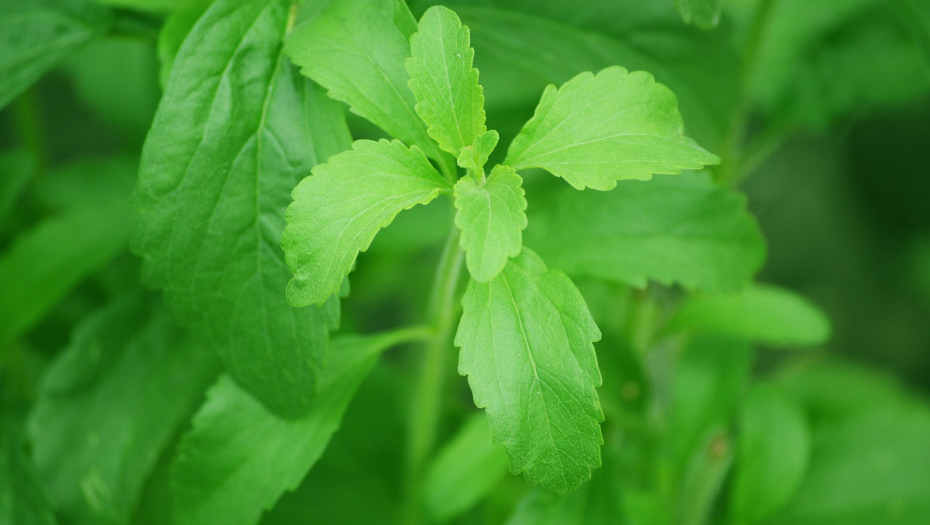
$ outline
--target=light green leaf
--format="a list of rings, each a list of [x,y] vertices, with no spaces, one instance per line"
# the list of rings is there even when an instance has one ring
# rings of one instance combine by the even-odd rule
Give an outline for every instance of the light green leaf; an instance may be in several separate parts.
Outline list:
[[[460,167],[471,170],[476,173],[483,173],[483,168],[489,157],[497,145],[499,140],[499,135],[497,131],[490,130],[477,137],[473,146],[468,146],[463,148],[458,155],[457,163]]]
[[[475,415],[467,420],[451,440],[438,451],[435,458],[428,468],[425,476],[423,497],[426,509],[433,518],[439,521],[445,521],[455,517],[466,511],[488,495],[508,472],[509,462],[503,449],[492,442],[491,434],[486,417],[482,415]]]
[[[724,0],[677,0],[676,3],[683,19],[686,23],[693,24],[703,29],[711,29],[716,28],[720,20],[721,8]]]
[[[621,190],[607,193],[563,191],[550,205],[531,209],[530,225],[526,233],[526,243],[537,248],[549,263],[574,275],[586,275],[643,287],[650,279],[667,284],[678,282],[686,288],[716,291],[736,290],[747,284],[764,261],[766,251],[763,237],[755,220],[745,209],[745,199],[731,190],[716,186],[706,177],[686,175],[677,177],[660,176],[647,183],[632,181],[621,183]]]
[[[383,140],[378,142],[364,140],[354,142],[351,150],[331,158],[327,163],[314,168],[311,176],[304,179],[293,191],[294,202],[287,208],[286,219],[288,224],[282,239],[288,266],[295,275],[286,288],[288,300],[296,306],[322,303],[339,289],[345,277],[350,271],[359,252],[367,249],[379,230],[389,224],[400,211],[430,202],[442,192],[451,192],[451,186],[432,166],[420,150],[408,148],[398,141]]]
[[[293,415],[307,411],[315,390],[315,368],[323,359],[329,330],[339,322],[336,298],[321,308],[293,309],[282,293],[290,276],[279,244],[291,188],[316,164],[349,146],[349,135],[339,107],[318,88],[299,75],[283,54],[281,40],[291,22],[290,0],[219,0],[199,19],[179,51],[165,93],[143,151],[137,193],[140,206],[133,247],[143,258],[143,276],[149,284],[165,289],[169,303],[179,315],[207,335],[233,378],[279,414]]]
[[[318,17],[298,27],[287,38],[286,51],[302,73],[326,88],[330,97],[348,104],[353,112],[371,121],[392,136],[407,144],[419,146],[428,156],[437,160],[443,159],[444,155],[429,137],[426,127],[415,111],[415,98],[407,84],[409,76],[403,64],[410,54],[408,39],[395,22],[399,8],[394,0],[345,0],[331,3]]]
[[[248,525],[257,523],[263,510],[270,508],[285,491],[293,490],[323,453],[329,440],[340,424],[343,415],[357,388],[376,362],[381,351],[394,343],[390,336],[368,337],[345,337],[331,341],[331,357],[320,375],[320,389],[309,412],[297,419],[287,420],[278,418],[224,375],[208,392],[207,400],[194,419],[193,427],[182,440],[173,469],[173,490],[175,514],[178,525],[222,525],[231,524]]]
[[[769,517],[789,500],[795,492],[803,479],[809,458],[811,442],[808,425],[798,407],[788,401],[774,388],[758,386],[751,389],[745,399],[741,412],[737,442],[737,465],[729,499],[730,513],[735,523],[758,523]]]
[[[109,24],[108,12],[90,1],[74,0],[0,0],[0,110],[4,107],[71,51],[106,30]]]
[[[683,126],[674,94],[666,87],[655,82],[651,74],[642,71],[631,73],[615,65],[595,74],[588,72],[580,74],[559,88],[551,85],[545,90],[535,114],[511,144],[505,163],[519,170],[530,168],[543,168],[564,179],[576,189],[591,188],[601,190],[613,189],[617,180],[631,179],[648,180],[655,174],[678,174],[684,169],[699,169],[706,165],[718,163],[720,159],[704,150],[693,141],[683,135]]]
[[[462,232],[460,243],[466,254],[466,263],[472,277],[479,282],[488,282],[499,274],[509,258],[519,255],[522,245],[522,231],[527,226],[525,193],[522,187],[522,179],[511,167],[498,165],[494,168],[488,178],[480,183],[469,177],[463,177],[456,184],[454,190],[456,213],[455,224]]]
[[[167,314],[152,306],[153,297],[133,296],[119,300],[78,326],[70,345],[45,374],[29,427],[37,467],[57,508],[75,524],[121,524],[127,522],[138,500],[141,490],[159,455],[183,420],[200,400],[203,390],[215,376],[218,367],[214,356],[205,348],[182,336],[172,325]]]
[[[751,342],[778,345],[821,345],[828,341],[831,333],[830,321],[823,312],[803,297],[789,290],[767,285],[756,285],[731,295],[697,295],[688,297],[668,326],[669,330],[687,329],[730,336]]]
[[[410,75],[409,86],[417,101],[416,111],[428,126],[429,136],[436,140],[442,149],[458,157],[462,149],[473,146],[478,138],[487,131],[485,124],[484,97],[478,79],[478,70],[472,67],[474,51],[470,46],[469,29],[463,25],[454,12],[442,6],[435,6],[426,11],[419,21],[419,32],[413,35],[410,40],[412,57],[406,61],[406,68]]]
[[[575,285],[561,272],[548,269],[536,254],[525,248],[520,255],[508,262],[502,273],[487,284],[471,280],[462,302],[464,310],[454,344],[461,348],[459,374],[467,375],[477,407],[486,408],[494,442],[503,445],[511,461],[511,470],[515,473],[524,472],[528,481],[559,493],[571,492],[591,476],[591,470],[600,466],[601,422],[604,417],[594,388],[602,383],[592,342],[600,339],[601,335]]]
[[[0,317],[0,341],[12,339],[29,330],[76,285],[89,275],[102,267],[126,247],[130,232],[131,214],[125,202],[103,199],[94,206],[82,206],[44,220],[33,228],[19,235],[0,258]]]

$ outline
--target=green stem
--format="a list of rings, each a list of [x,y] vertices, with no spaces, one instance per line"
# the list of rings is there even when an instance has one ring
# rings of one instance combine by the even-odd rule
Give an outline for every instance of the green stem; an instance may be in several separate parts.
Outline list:
[[[739,99],[731,127],[731,131],[725,144],[722,157],[724,163],[715,174],[718,181],[726,184],[735,185],[743,177],[742,149],[746,136],[750,114],[752,109],[752,95],[758,61],[769,20],[776,4],[776,0],[761,0],[754,17],[748,40],[739,82]]]
[[[16,100],[12,106],[19,136],[22,146],[31,152],[36,160],[39,172],[48,160],[48,153],[45,138],[45,129],[35,86],[22,93]]]
[[[458,310],[457,299],[464,253],[459,244],[460,231],[453,227],[448,237],[436,275],[430,301],[429,318],[432,329],[432,337],[426,342],[425,350],[413,396],[413,404],[408,430],[408,451],[406,461],[406,523],[414,524],[422,522],[419,499],[424,466],[435,445],[437,431],[440,421],[445,377],[450,355],[449,350]]]
[[[433,339],[434,333],[433,327],[428,326],[413,326],[392,330],[381,335],[383,346],[388,348],[403,344],[414,342],[427,342]]]

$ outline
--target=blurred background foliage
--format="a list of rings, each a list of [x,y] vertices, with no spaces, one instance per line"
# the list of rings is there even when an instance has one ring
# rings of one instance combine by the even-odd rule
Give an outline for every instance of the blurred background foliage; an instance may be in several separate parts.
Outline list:
[[[930,3],[925,0],[725,0],[720,2],[620,0],[568,3],[562,0],[449,0],[469,28],[487,100],[488,120],[505,145],[531,115],[544,86],[613,64],[650,71],[677,94],[688,134],[725,160],[713,177],[744,192],[768,243],[768,258],[758,280],[800,292],[825,312],[833,325],[830,339],[814,349],[755,340],[755,351],[737,334],[708,333],[683,341],[653,333],[681,300],[681,291],[654,285],[644,290],[580,279],[579,284],[606,337],[597,347],[606,382],[600,393],[608,416],[604,466],[584,488],[564,498],[527,488],[522,479],[505,476],[507,465],[494,447],[483,453],[480,472],[462,472],[461,484],[444,488],[438,482],[425,503],[435,516],[461,523],[620,523],[921,524],[930,513],[930,52]],[[130,294],[157,305],[158,296],[141,291],[138,261],[127,252],[133,213],[127,203],[134,184],[138,156],[179,41],[210,2],[202,0],[104,0],[86,5],[78,0],[0,0],[0,351],[4,456],[0,523],[51,523],[49,515],[18,515],[48,491],[63,523],[94,523],[63,508],[69,501],[32,466],[21,428],[26,415],[42,395],[42,378],[91,314]],[[387,355],[363,385],[338,435],[305,482],[264,517],[263,523],[329,523],[392,523],[398,507],[408,384],[404,378],[417,355],[400,352]],[[366,333],[419,322],[442,241],[451,225],[447,201],[403,213],[375,242],[352,276],[352,293],[344,302],[342,331]],[[168,467],[179,429],[137,478],[139,488],[114,522],[170,523]],[[479,424],[467,424],[474,409],[465,382],[450,370],[452,385],[442,437],[454,437],[448,457],[488,441]],[[44,48],[24,45],[42,34],[11,16],[24,5],[63,13],[58,44]],[[564,187],[540,177],[527,178],[531,209]],[[380,137],[380,131],[350,114],[354,137]],[[175,427],[183,429],[202,394],[192,391],[185,414],[171,414]],[[674,407],[658,427],[649,421],[655,402]],[[414,0],[410,6],[416,15],[435,2]],[[304,8],[311,16],[321,2],[308,1]],[[193,382],[206,384],[211,364]],[[466,486],[479,486],[474,495],[458,493]]]

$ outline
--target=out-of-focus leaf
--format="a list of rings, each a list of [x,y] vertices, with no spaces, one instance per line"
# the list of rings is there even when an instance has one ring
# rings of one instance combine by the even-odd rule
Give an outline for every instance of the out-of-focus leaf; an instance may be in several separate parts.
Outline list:
[[[586,275],[643,287],[649,279],[668,284],[677,282],[686,288],[719,291],[735,290],[747,284],[765,259],[765,244],[755,219],[746,211],[744,198],[728,189],[717,186],[704,176],[681,175],[677,176],[657,176],[650,182],[626,181],[612,192],[563,192],[543,208],[529,207],[529,226],[525,234],[525,244],[534,248],[553,266],[574,275]]]
[[[810,454],[810,433],[807,422],[799,409],[774,388],[758,385],[750,390],[744,401],[740,416],[737,443],[736,472],[733,480],[729,502],[730,514],[735,523],[757,523],[769,517],[783,506],[796,492],[804,476]]]
[[[103,196],[46,219],[33,228],[20,234],[0,258],[0,324],[0,340],[11,339],[28,330],[75,285],[88,275],[101,267],[126,247],[130,232],[131,212],[124,201]]]
[[[164,289],[170,306],[191,325],[205,332],[232,377],[279,414],[295,415],[307,411],[315,390],[316,369],[324,359],[329,329],[338,324],[338,299],[334,299],[321,308],[292,309],[282,292],[289,278],[280,244],[284,211],[294,185],[315,165],[348,146],[349,137],[340,108],[317,87],[299,75],[282,51],[282,40],[294,16],[291,0],[220,0],[212,4],[183,42],[142,154],[137,194],[140,207],[132,248],[143,257],[143,277],[147,283]]]
[[[36,160],[28,152],[21,150],[12,150],[0,154],[0,222],[3,222],[15,206],[18,198],[25,188],[37,165]]]
[[[467,420],[452,439],[441,448],[427,470],[424,483],[424,504],[429,514],[439,521],[444,521],[452,518],[467,510],[485,497],[508,472],[509,462],[503,448],[492,443],[491,435],[486,416],[478,414]]]
[[[94,0],[99,3],[116,7],[122,7],[140,10],[157,12],[174,10],[180,8],[186,4],[188,0]]]
[[[686,23],[693,24],[703,29],[714,29],[718,24],[720,19],[721,7],[724,0],[677,0],[677,5],[683,19]]]
[[[21,435],[21,424],[5,414],[0,419],[0,525],[55,525],[56,521],[51,504],[32,462],[25,452]]]
[[[821,345],[830,338],[831,328],[829,320],[823,312],[803,297],[789,290],[767,285],[756,285],[734,294],[689,296],[668,326],[668,330],[678,330],[683,329],[729,336],[751,342],[778,345]]]
[[[134,296],[116,301],[78,327],[71,344],[46,373],[29,426],[35,460],[57,509],[74,524],[119,524],[127,522],[136,503],[144,481],[185,415],[193,409],[218,368],[213,355],[205,348],[179,333],[165,312],[150,305],[159,303],[151,297]]]
[[[930,410],[925,406],[906,408],[884,407],[863,412],[830,426],[815,429],[809,469],[795,496],[782,511],[765,523],[769,525],[911,525],[924,522],[930,512]]]
[[[271,506],[286,491],[293,490],[320,457],[340,423],[343,415],[357,388],[376,362],[380,353],[394,342],[389,335],[372,337],[348,337],[332,340],[330,360],[320,375],[320,389],[309,412],[298,418],[287,420],[278,418],[224,375],[210,390],[205,403],[194,419],[193,427],[185,436],[180,446],[173,473],[173,491],[176,521],[180,525],[236,524],[247,525],[257,523],[262,512]]]
[[[101,33],[108,27],[109,19],[107,11],[89,0],[0,0],[0,109],[5,106],[71,51]]]

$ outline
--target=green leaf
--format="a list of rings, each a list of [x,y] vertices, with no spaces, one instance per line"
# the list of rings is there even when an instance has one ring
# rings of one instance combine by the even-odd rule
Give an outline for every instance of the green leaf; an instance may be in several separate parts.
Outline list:
[[[356,389],[377,361],[380,352],[395,342],[390,336],[374,337],[345,337],[331,341],[332,352],[327,366],[321,371],[319,392],[309,412],[297,419],[285,420],[276,416],[224,376],[208,391],[207,400],[194,419],[193,427],[182,440],[173,469],[173,501],[178,525],[238,524],[245,525],[257,523],[263,510],[270,508],[285,491],[293,490],[320,457],[337,428]]]
[[[37,162],[33,155],[24,150],[12,150],[0,153],[0,222],[4,222],[16,206],[18,200],[37,168]]]
[[[337,298],[320,308],[293,309],[282,293],[290,276],[279,245],[290,191],[311,167],[348,146],[349,136],[340,108],[319,89],[297,74],[282,52],[282,38],[292,20],[290,0],[219,0],[200,18],[179,51],[168,85],[143,151],[137,193],[140,206],[133,247],[144,259],[143,273],[146,283],[165,289],[167,299],[179,316],[206,333],[233,378],[279,414],[293,415],[307,411],[315,390],[315,369],[323,359],[329,330],[339,322]]]
[[[617,65],[603,70],[596,75],[589,72],[580,74],[557,89],[551,85],[545,91],[534,115],[511,144],[505,163],[519,170],[530,168],[543,168],[564,179],[576,189],[591,188],[606,191],[616,186],[616,181],[627,179],[648,180],[655,174],[678,174],[684,169],[699,169],[705,165],[718,163],[720,159],[704,150],[693,141],[683,135],[683,126],[674,94],[667,87],[656,83],[651,74],[642,71],[631,73]]]
[[[930,441],[930,410],[924,405],[912,408],[901,408],[888,406],[858,414],[846,420],[825,428],[815,428],[808,471],[795,496],[778,515],[764,522],[769,525],[905,525],[922,523],[930,512],[930,455],[926,446]]]
[[[688,297],[668,326],[669,330],[688,329],[725,335],[751,342],[778,345],[793,345],[814,346],[824,344],[829,340],[831,329],[830,321],[823,312],[803,297],[789,290],[767,285],[756,285],[731,295],[697,295]]]
[[[288,300],[296,306],[322,303],[339,289],[345,277],[350,271],[360,251],[366,250],[379,230],[389,224],[399,212],[419,204],[426,204],[443,192],[451,192],[451,186],[432,166],[420,150],[408,148],[398,141],[382,140],[378,142],[364,140],[354,142],[351,150],[331,158],[327,163],[314,168],[311,176],[304,179],[293,191],[294,202],[287,208],[287,223],[282,242],[287,258],[287,265],[295,275],[286,288]]]
[[[186,0],[95,0],[99,3],[109,5],[116,7],[121,7],[140,10],[157,12],[168,11],[182,8],[189,2]]]
[[[31,229],[20,234],[0,258],[0,317],[0,341],[10,340],[28,331],[74,287],[89,275],[99,269],[126,248],[130,232],[131,214],[125,203],[101,198],[95,206],[82,206],[43,220]]]
[[[711,29],[716,28],[720,20],[720,16],[723,0],[677,0],[677,6],[685,23],[693,24],[703,29]]]
[[[470,177],[463,177],[456,184],[454,190],[456,212],[455,223],[462,232],[460,243],[466,254],[466,263],[472,277],[479,282],[488,282],[499,274],[509,258],[519,255],[522,245],[522,231],[527,226],[525,193],[522,187],[522,179],[512,168],[498,165],[494,168],[488,178],[478,184]]]
[[[76,48],[106,30],[109,24],[108,12],[90,1],[74,0],[0,0],[0,110],[37,80],[63,57]]]
[[[737,446],[737,466],[729,499],[730,513],[735,523],[758,523],[769,517],[790,499],[802,481],[809,459],[811,443],[808,425],[798,407],[788,401],[776,390],[770,387],[758,386],[750,390],[745,399],[740,418]]]
[[[419,32],[413,35],[410,40],[412,57],[406,61],[406,69],[410,75],[409,86],[417,101],[416,111],[427,125],[429,136],[436,140],[442,149],[458,157],[462,149],[473,146],[479,137],[487,131],[485,124],[484,97],[478,79],[478,70],[472,67],[474,51],[470,46],[469,29],[463,25],[454,12],[442,6],[435,6],[426,11],[419,21]]]
[[[53,525],[57,524],[51,504],[32,462],[26,453],[21,433],[21,423],[5,413],[0,420],[0,525]]]
[[[404,143],[418,146],[431,158],[442,160],[444,155],[429,137],[424,124],[415,112],[415,98],[407,84],[409,77],[403,63],[411,55],[407,36],[396,26],[395,19],[403,13],[393,0],[346,0],[331,3],[318,17],[298,27],[287,38],[286,51],[294,62],[301,67],[301,72],[326,88],[330,97],[348,104],[353,112],[367,119]]]
[[[473,146],[467,146],[463,148],[458,155],[457,159],[457,163],[460,167],[471,170],[476,173],[483,173],[483,168],[492,152],[493,152],[499,141],[499,135],[497,131],[490,130],[477,137]]]
[[[547,261],[573,275],[585,275],[644,287],[650,279],[667,284],[678,282],[686,288],[719,291],[735,290],[747,284],[765,260],[765,243],[756,221],[745,209],[745,199],[731,190],[716,186],[707,177],[686,175],[678,177],[660,176],[647,183],[633,181],[621,183],[621,190],[607,193],[562,191],[550,205],[531,209],[530,226],[526,233],[526,243],[537,248]]]
[[[176,57],[185,39],[198,20],[208,8],[213,0],[187,0],[176,10],[167,17],[158,34],[157,49],[158,58],[160,63],[159,80],[163,90],[166,86]]]
[[[502,273],[487,284],[471,280],[462,302],[464,310],[454,344],[461,348],[459,373],[467,376],[478,408],[486,408],[494,442],[502,444],[507,452],[513,473],[524,472],[528,481],[559,493],[569,493],[590,477],[592,469],[600,466],[601,422],[604,417],[594,388],[602,382],[592,342],[600,339],[601,334],[590,315],[582,297],[569,278],[559,271],[549,270],[536,254],[525,248],[520,255],[508,262]]]
[[[506,454],[500,446],[493,444],[487,420],[483,415],[475,415],[467,420],[451,440],[438,451],[435,458],[428,468],[425,476],[423,497],[425,506],[429,514],[438,521],[445,521],[455,517],[466,511],[488,495],[507,473],[509,465]]]
[[[137,502],[142,487],[162,449],[167,445],[177,428],[199,401],[204,389],[215,376],[217,365],[212,354],[205,348],[180,335],[164,312],[150,306],[154,302],[151,297],[134,296],[120,299],[79,325],[69,346],[45,374],[29,427],[36,464],[57,508],[70,518],[69,523],[104,524],[126,523]]]

